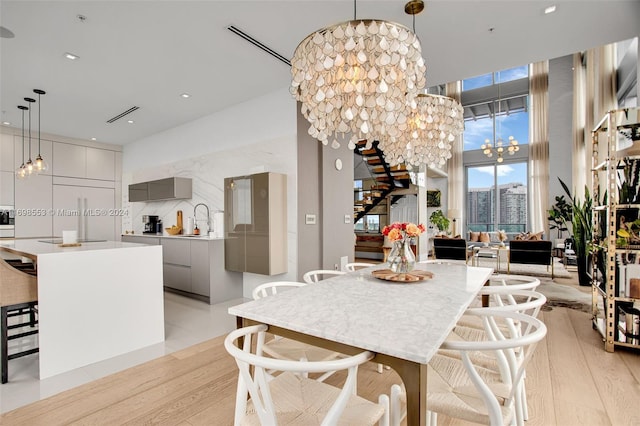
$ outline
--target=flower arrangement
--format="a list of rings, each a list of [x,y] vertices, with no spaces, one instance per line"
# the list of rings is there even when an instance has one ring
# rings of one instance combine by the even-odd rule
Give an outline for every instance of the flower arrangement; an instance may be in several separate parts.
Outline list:
[[[393,247],[387,258],[390,268],[393,272],[400,273],[410,272],[415,267],[415,256],[410,246],[411,238],[418,236],[425,231],[424,225],[411,223],[400,222],[396,222],[384,227],[382,232],[388,239],[394,243]]]
[[[382,234],[387,237],[391,241],[404,241],[405,239],[414,237],[418,236],[426,230],[423,224],[416,224],[408,222],[395,222],[390,225],[385,226],[383,229]]]

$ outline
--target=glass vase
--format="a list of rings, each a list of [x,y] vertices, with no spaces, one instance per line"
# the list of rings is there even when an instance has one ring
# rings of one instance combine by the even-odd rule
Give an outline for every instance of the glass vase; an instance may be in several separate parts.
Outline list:
[[[415,256],[411,248],[410,240],[408,238],[407,240],[395,241],[388,257],[389,269],[396,273],[406,273],[412,271],[415,266]]]

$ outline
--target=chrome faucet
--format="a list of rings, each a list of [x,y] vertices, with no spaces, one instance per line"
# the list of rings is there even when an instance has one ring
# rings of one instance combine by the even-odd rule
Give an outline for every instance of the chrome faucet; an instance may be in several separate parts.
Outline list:
[[[194,221],[196,224],[197,227],[197,220],[196,211],[198,206],[204,206],[206,209],[207,217],[206,221],[207,227],[207,232],[211,230],[210,223],[210,213],[209,209],[207,205],[203,203],[199,203],[194,206]]]

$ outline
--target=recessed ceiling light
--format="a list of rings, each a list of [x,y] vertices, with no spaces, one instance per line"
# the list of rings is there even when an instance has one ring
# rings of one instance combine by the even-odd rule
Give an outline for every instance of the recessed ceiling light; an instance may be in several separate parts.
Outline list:
[[[3,121],[2,124],[8,126],[11,124],[11,123],[7,121]]]
[[[91,138],[92,141],[96,141],[98,139],[94,137]]]
[[[134,120],[129,120],[127,121],[129,124],[133,124],[134,122]]]
[[[545,8],[544,12],[545,14],[549,14],[555,12],[556,10],[556,5],[553,5],[546,8]]]
[[[182,93],[180,96],[183,98],[189,98],[191,95],[187,93]]]
[[[80,57],[78,56],[68,52],[67,51],[64,55],[67,59],[74,60],[78,59]]]

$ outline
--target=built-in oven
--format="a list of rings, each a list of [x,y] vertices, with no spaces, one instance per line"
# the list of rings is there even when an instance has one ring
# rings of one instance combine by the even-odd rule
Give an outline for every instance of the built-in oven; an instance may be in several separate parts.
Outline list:
[[[14,206],[8,206],[4,205],[0,207],[0,237],[14,237],[15,221],[15,211]]]

